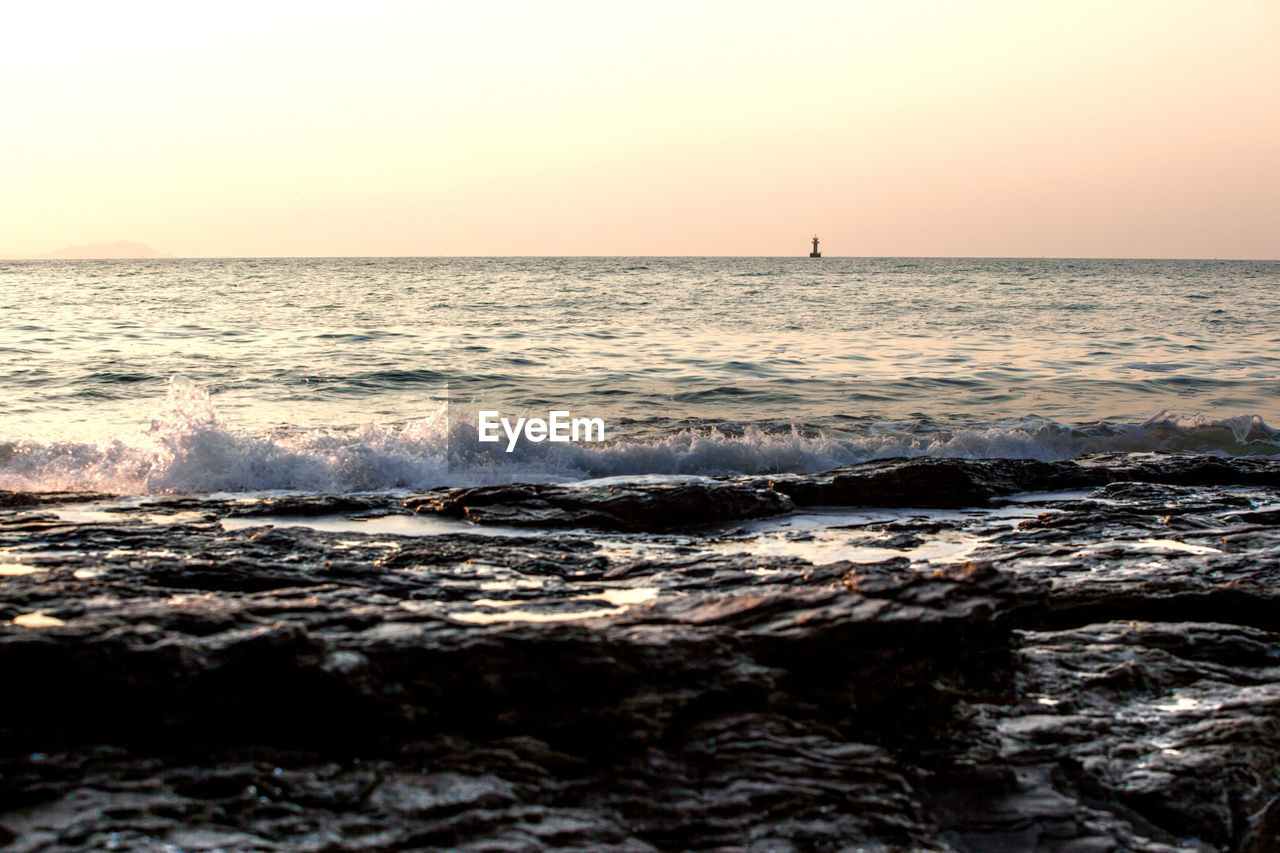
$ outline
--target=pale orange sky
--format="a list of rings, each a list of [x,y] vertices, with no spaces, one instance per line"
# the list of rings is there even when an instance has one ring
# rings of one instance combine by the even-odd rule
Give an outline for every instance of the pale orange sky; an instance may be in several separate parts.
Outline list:
[[[814,2],[803,5],[746,2],[540,3],[372,2],[359,3],[31,3],[3,11],[0,254],[48,251],[70,245],[135,239],[177,256],[435,255],[798,255],[816,231],[827,255],[1195,257],[1280,258],[1280,2],[1273,0],[1050,2]]]

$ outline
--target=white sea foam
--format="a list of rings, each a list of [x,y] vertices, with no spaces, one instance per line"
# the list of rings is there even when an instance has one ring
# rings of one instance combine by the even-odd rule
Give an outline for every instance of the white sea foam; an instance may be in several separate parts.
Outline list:
[[[0,489],[32,491],[91,491],[124,494],[200,493],[281,490],[333,493],[397,490],[512,482],[575,481],[589,478],[718,475],[816,471],[878,458],[905,457],[1020,458],[1054,460],[1108,452],[1280,453],[1280,434],[1251,414],[1222,419],[1161,413],[1141,423],[1107,423],[1071,427],[1035,419],[971,429],[948,430],[886,425],[854,435],[807,435],[797,431],[773,432],[750,426],[730,434],[713,429],[679,431],[659,439],[614,441],[603,445],[523,444],[511,454],[477,442],[475,425],[444,405],[417,421],[392,425],[369,424],[353,429],[286,429],[256,433],[236,429],[222,422],[205,390],[177,377],[171,381],[165,411],[139,434],[96,443],[0,438]]]
[[[369,424],[354,430],[289,430],[259,435],[233,429],[222,422],[204,389],[178,377],[170,381],[167,408],[142,434],[99,442],[42,442],[30,440],[0,443],[0,488],[31,490],[83,490],[127,494],[143,494],[282,489],[327,492],[370,491],[420,487],[445,481],[446,412],[442,409],[417,422],[392,428]]]

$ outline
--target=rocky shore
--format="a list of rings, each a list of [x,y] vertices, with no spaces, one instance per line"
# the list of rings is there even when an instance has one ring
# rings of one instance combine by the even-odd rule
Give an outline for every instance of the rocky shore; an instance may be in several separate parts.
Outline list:
[[[0,850],[475,850],[1046,851],[1222,851],[1260,853],[1280,849],[1280,466],[1270,459],[1142,455],[1067,462],[890,460],[813,475],[644,484],[501,486],[410,495],[115,499],[80,495],[0,494],[0,670],[9,689],[0,709]],[[817,535],[878,556],[830,561],[756,548],[764,522],[774,540],[798,547]],[[430,535],[407,535],[397,522],[442,524]],[[897,510],[847,518],[833,511],[857,507]]]

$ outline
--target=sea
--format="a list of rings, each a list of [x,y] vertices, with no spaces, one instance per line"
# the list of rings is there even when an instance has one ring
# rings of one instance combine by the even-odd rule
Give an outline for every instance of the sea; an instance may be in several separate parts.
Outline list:
[[[1280,443],[1280,262],[1227,260],[573,257],[569,258],[433,258],[50,260],[0,262],[0,490],[31,492],[74,491],[121,495],[288,492],[333,494],[406,491],[485,484],[813,472],[879,458],[922,456],[1062,460],[1102,453],[1167,452],[1224,455],[1275,455]],[[606,422],[604,442],[476,444],[477,412],[487,407],[530,417],[556,409]]]

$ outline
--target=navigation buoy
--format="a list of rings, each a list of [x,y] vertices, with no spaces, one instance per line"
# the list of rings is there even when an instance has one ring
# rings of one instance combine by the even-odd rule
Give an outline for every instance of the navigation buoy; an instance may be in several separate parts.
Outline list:
[[[821,254],[818,250],[819,242],[819,238],[815,235],[812,239],[812,250],[809,255],[810,258],[821,258]]]

